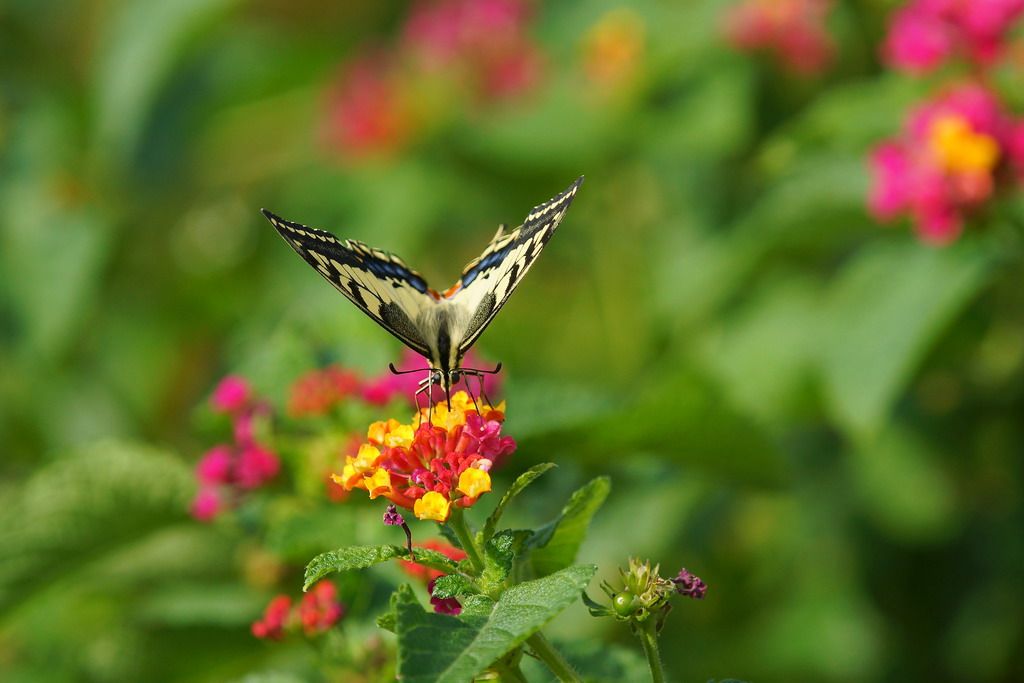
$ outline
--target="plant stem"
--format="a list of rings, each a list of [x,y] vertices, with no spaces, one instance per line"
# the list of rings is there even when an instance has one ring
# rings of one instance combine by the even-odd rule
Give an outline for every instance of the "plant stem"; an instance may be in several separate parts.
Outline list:
[[[473,567],[478,574],[484,569],[484,563],[481,554],[465,521],[462,508],[453,505],[449,518],[447,523],[455,533],[468,557]]]
[[[509,664],[496,663],[493,668],[500,674],[502,682],[507,681],[510,683],[528,683],[517,663],[513,665]]]
[[[569,663],[551,644],[542,633],[538,631],[528,638],[527,642],[538,657],[542,660],[562,683],[582,683],[582,680]]]
[[[637,629],[637,634],[640,639],[650,667],[653,683],[664,683],[665,679],[665,673],[659,652],[656,629],[656,620],[650,617],[641,627]]]

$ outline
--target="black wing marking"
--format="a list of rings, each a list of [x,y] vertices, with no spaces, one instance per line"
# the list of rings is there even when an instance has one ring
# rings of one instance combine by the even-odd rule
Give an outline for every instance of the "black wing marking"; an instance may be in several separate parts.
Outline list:
[[[372,319],[414,351],[429,358],[430,352],[424,332],[418,328],[416,321],[424,308],[436,306],[437,302],[423,278],[409,267],[396,255],[373,248],[354,240],[340,240],[328,232],[285,220],[264,209],[262,213],[291,247],[312,267]]]
[[[521,226],[506,235],[503,225],[482,254],[466,266],[451,299],[465,305],[470,311],[469,321],[459,343],[460,354],[464,354],[472,345],[497,314],[556,230],[584,179],[582,175],[568,188],[548,201],[532,209]]]

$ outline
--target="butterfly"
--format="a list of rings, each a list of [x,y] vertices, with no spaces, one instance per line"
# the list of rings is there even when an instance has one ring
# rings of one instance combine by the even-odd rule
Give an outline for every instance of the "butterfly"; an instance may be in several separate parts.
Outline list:
[[[340,240],[331,233],[286,220],[265,209],[260,210],[290,246],[311,266],[367,315],[411,349],[428,360],[430,368],[417,393],[430,392],[434,384],[440,385],[450,406],[451,387],[464,375],[477,375],[500,371],[500,364],[492,371],[462,368],[461,361],[507,300],[558,227],[583,181],[582,175],[571,186],[548,201],[533,208],[520,226],[508,232],[503,224],[481,255],[466,265],[456,283],[442,293],[431,289],[421,275],[408,267],[402,259],[391,253],[370,247],[356,240]]]

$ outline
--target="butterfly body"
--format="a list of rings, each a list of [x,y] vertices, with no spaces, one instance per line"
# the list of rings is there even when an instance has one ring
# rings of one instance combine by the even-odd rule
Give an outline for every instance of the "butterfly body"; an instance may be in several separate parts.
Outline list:
[[[466,265],[458,281],[443,294],[431,289],[421,275],[407,266],[398,256],[366,245],[355,240],[341,240],[328,232],[285,220],[264,209],[263,213],[292,248],[310,265],[367,315],[410,348],[426,358],[432,368],[423,383],[426,389],[438,383],[449,397],[450,387],[464,374],[479,374],[474,370],[461,368],[462,358],[495,316],[555,232],[583,180],[581,176],[566,190],[533,209],[520,226],[508,233],[503,225],[482,254]]]

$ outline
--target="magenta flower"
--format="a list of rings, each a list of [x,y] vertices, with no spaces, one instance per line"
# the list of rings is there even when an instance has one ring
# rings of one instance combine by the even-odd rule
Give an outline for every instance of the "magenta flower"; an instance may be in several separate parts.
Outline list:
[[[1007,34],[1024,10],[1024,0],[913,0],[892,15],[887,36],[882,48],[883,59],[893,67],[915,73],[923,73],[934,69],[951,58],[962,58],[980,66],[990,65],[1002,53]]]
[[[256,444],[252,444],[242,450],[237,457],[235,477],[237,485],[241,488],[246,489],[258,488],[275,477],[281,467],[278,458],[270,451]]]
[[[204,485],[213,485],[226,484],[230,481],[233,463],[233,455],[229,447],[222,445],[218,445],[206,452],[196,466],[196,476],[199,482]]]
[[[223,508],[223,504],[219,494],[215,488],[203,487],[199,491],[193,501],[191,507],[191,514],[197,521],[206,522],[210,521],[219,515]]]
[[[212,405],[217,412],[231,413],[241,410],[249,401],[251,394],[250,386],[244,378],[232,375],[224,378],[215,389],[211,398]]]
[[[829,66],[834,56],[835,46],[826,26],[826,20],[832,6],[831,0],[745,0],[731,8],[725,17],[724,30],[727,41],[735,48],[744,52],[763,51],[773,56],[786,68],[798,74],[811,75],[819,73]]]
[[[1021,123],[1005,112],[995,95],[980,85],[966,84],[951,89],[914,110],[909,117],[902,135],[898,139],[884,141],[872,151],[870,159],[873,181],[868,200],[869,211],[879,221],[889,221],[901,215],[909,215],[923,241],[946,244],[957,238],[962,231],[965,216],[992,198],[1000,182],[1014,182],[1024,176],[1024,148]]]
[[[457,616],[461,613],[462,607],[459,601],[455,598],[438,598],[433,595],[436,578],[429,580],[428,587],[428,591],[430,594],[430,602],[434,609],[435,613]]]
[[[695,599],[703,599],[707,591],[707,586],[699,577],[689,572],[686,568],[682,568],[678,574],[672,581],[676,586],[676,590],[678,594]]]

